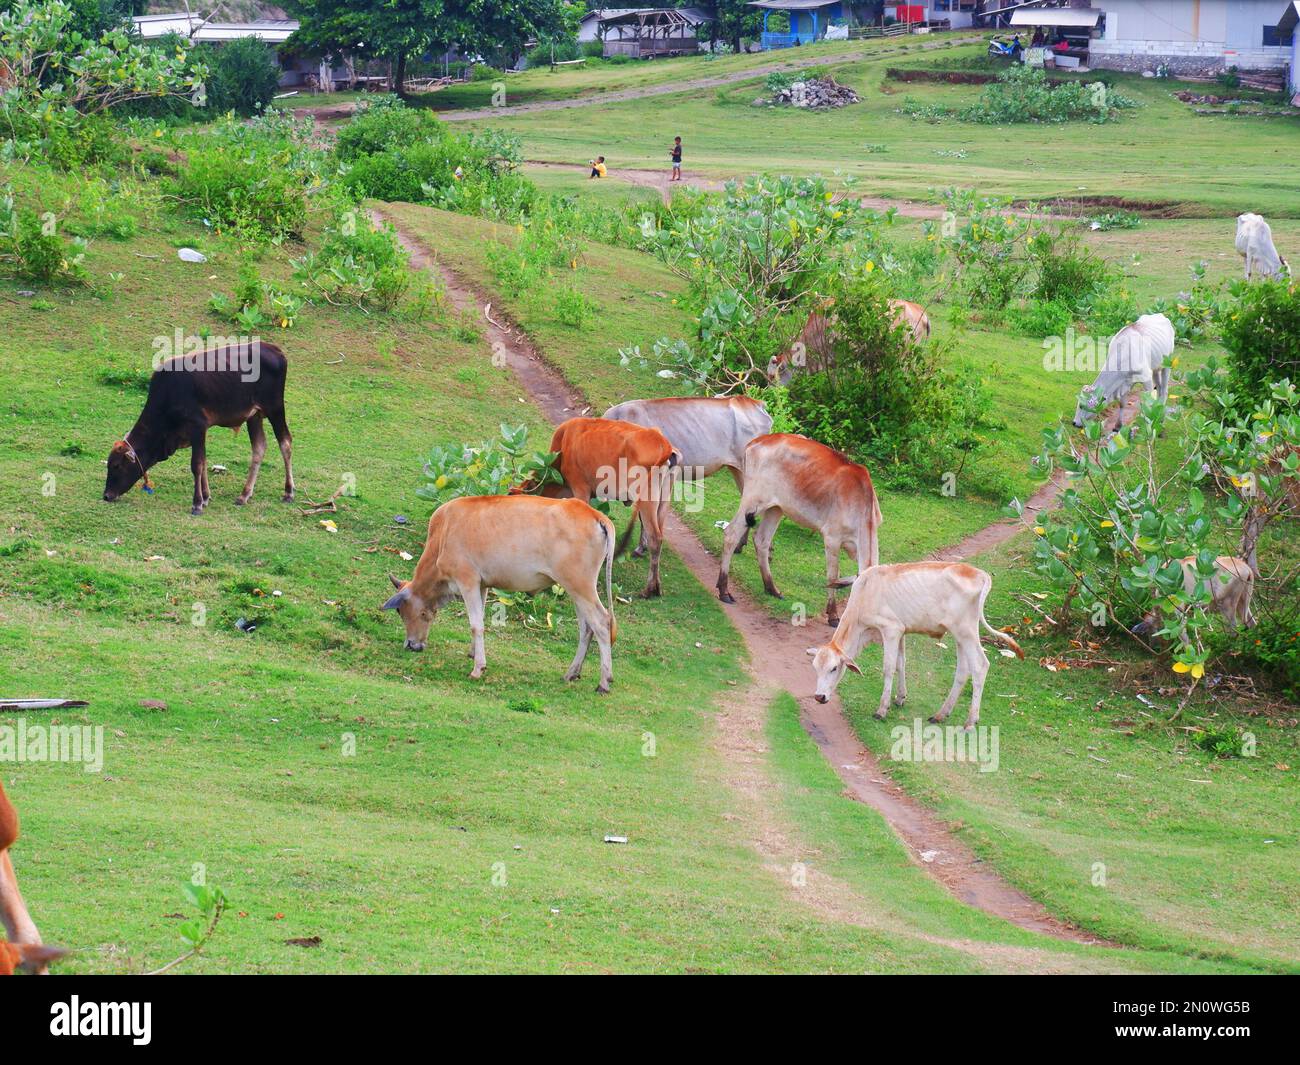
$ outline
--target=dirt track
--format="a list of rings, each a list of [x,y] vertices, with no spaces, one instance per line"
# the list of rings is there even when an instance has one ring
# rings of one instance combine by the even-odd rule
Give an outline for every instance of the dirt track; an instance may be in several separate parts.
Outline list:
[[[801,722],[846,786],[847,793],[878,811],[907,847],[917,865],[940,881],[957,899],[1017,925],[1058,939],[1094,944],[1102,941],[1061,921],[992,871],[929,810],[886,779],[876,758],[862,746],[840,710],[838,699],[823,705],[812,699],[812,677],[804,652],[813,636],[776,618],[741,589],[732,588],[737,602],[726,612],[749,648],[753,683],[722,709],[716,743],[730,771],[739,776],[732,784],[753,798],[762,788],[763,766],[751,755],[766,748],[764,724],[771,700],[784,689],[799,701]],[[398,236],[416,266],[439,274],[455,307],[482,314],[493,348],[505,352],[505,362],[544,414],[555,423],[589,411],[590,404],[536,351],[529,338],[475,287],[437,261],[420,242],[397,227]],[[668,525],[668,542],[703,586],[712,591],[718,564],[694,534],[673,514]],[[1017,533],[1015,523],[990,525],[933,557],[953,560],[998,545]],[[758,803],[754,811],[755,849],[768,858],[767,836],[780,833],[776,819]],[[1041,488],[1026,504],[1031,511],[1050,505],[1060,488],[1054,481]]]

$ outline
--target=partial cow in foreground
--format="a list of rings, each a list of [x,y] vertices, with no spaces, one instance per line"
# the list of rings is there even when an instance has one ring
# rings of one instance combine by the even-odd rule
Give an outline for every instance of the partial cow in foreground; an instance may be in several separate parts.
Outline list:
[[[236,504],[246,504],[252,494],[267,445],[262,418],[270,419],[285,465],[284,502],[293,501],[294,487],[291,462],[292,438],[286,421],[284,399],[287,361],[282,351],[273,344],[256,342],[217,348],[194,357],[182,355],[163,361],[151,376],[146,404],[131,431],[113,446],[108,458],[104,501],[116,501],[143,477],[146,488],[151,488],[147,470],[182,448],[190,447],[194,489],[191,514],[200,515],[210,498],[205,447],[207,430],[215,425],[236,430],[246,422],[252,451],[247,480]]]
[[[789,385],[797,368],[815,372],[826,370],[833,364],[833,316],[829,317],[825,311],[815,310],[810,313],[800,334],[787,350],[771,357],[766,369],[766,375],[770,384]],[[920,344],[930,336],[931,329],[928,314],[920,305],[910,301],[891,299],[887,302],[891,311],[893,324],[904,328],[911,343]]]
[[[1208,584],[1212,609],[1223,617],[1228,632],[1234,632],[1239,627],[1247,628],[1254,625],[1255,619],[1251,611],[1255,576],[1248,562],[1243,558],[1232,556],[1220,556],[1215,559],[1215,573],[1206,579],[1200,576],[1195,555],[1180,559],[1184,589],[1187,595],[1193,595],[1199,585]],[[1134,627],[1133,631],[1138,635],[1146,635],[1160,629],[1159,614],[1153,611]]]
[[[730,561],[747,526],[755,527],[754,547],[765,589],[771,596],[781,597],[770,572],[770,548],[783,516],[823,535],[828,585],[827,617],[830,624],[837,622],[837,604],[834,583],[838,577],[840,550],[845,550],[860,569],[879,564],[878,531],[882,517],[868,470],[827,446],[796,434],[770,434],[756,438],[746,448],[743,492],[738,512],[727,528],[717,584],[719,599],[730,604],[735,601],[728,591]]]
[[[905,634],[922,634],[937,639],[950,632],[958,647],[955,679],[945,702],[929,720],[939,724],[949,716],[969,677],[972,689],[971,707],[964,727],[969,730],[978,722],[981,699],[989,662],[981,644],[981,627],[1023,659],[1023,652],[1010,636],[992,628],[984,617],[984,604],[991,588],[990,575],[966,563],[922,562],[871,567],[852,580],[852,590],[844,615],[828,645],[809,649],[817,677],[816,700],[826,703],[846,671],[861,673],[854,660],[868,642],[882,643],[884,686],[876,718],[881,721],[887,716],[896,669],[900,678],[896,705],[906,700]]]
[[[627,422],[660,430],[681,456],[678,476],[691,479],[707,477],[724,468],[729,471],[739,490],[743,491],[744,451],[751,440],[772,430],[772,419],[760,402],[745,396],[720,397],[689,397],[626,401],[611,407],[602,415],[606,419]],[[666,497],[659,506],[659,524],[663,528],[671,501]],[[638,556],[646,549],[646,532],[643,526]]]
[[[636,515],[619,541],[617,553],[621,554],[639,517],[646,538],[650,563],[644,597],[660,596],[660,558],[662,539],[660,509],[670,497],[674,470],[682,458],[660,430],[608,419],[579,417],[567,420],[557,427],[550,442],[550,451],[559,455],[556,465],[564,484],[542,486],[539,495],[555,498],[572,496],[586,502],[593,498],[624,501],[633,504]],[[526,483],[513,491],[528,492],[532,486]]]
[[[1238,216],[1235,240],[1235,248],[1244,260],[1245,279],[1250,280],[1254,274],[1267,278],[1290,276],[1290,265],[1279,254],[1274,244],[1270,227],[1262,216],[1249,212]]]
[[[426,544],[410,582],[390,578],[396,590],[382,608],[397,610],[405,625],[407,650],[423,651],[429,628],[438,610],[457,597],[463,598],[472,633],[473,679],[480,679],[486,666],[484,642],[485,593],[488,588],[531,593],[559,584],[574,602],[579,624],[578,651],[564,678],[570,681],[578,679],[593,634],[598,644],[601,668],[600,693],[608,693],[612,679],[612,647],[616,634],[612,587],[615,534],[613,523],[583,500],[546,498],[530,495],[459,497],[440,506],[431,517]],[[597,586],[601,566],[606,565],[605,589],[609,610],[601,603]]]
[[[1074,428],[1081,428],[1088,419],[1097,415],[1111,402],[1122,401],[1136,385],[1147,391],[1155,388],[1161,401],[1167,401],[1171,371],[1163,363],[1174,352],[1175,336],[1172,324],[1164,314],[1141,315],[1135,322],[1119,330],[1110,341],[1106,362],[1093,384],[1082,388],[1073,419]]]
[[[56,948],[45,947],[20,893],[9,850],[18,838],[19,825],[16,811],[0,786],[0,921],[3,925],[8,941],[0,940],[0,975],[11,975],[19,967],[35,973],[45,973],[48,963],[66,952]]]

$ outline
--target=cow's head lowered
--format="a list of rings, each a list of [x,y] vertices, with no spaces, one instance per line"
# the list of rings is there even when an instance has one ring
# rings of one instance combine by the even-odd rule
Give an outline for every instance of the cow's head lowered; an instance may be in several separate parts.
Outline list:
[[[817,679],[815,698],[820,703],[826,703],[834,693],[840,680],[846,672],[851,671],[860,675],[861,671],[852,659],[845,655],[841,648],[832,640],[831,644],[818,648],[810,648],[806,651],[813,659],[812,663]]]
[[[145,467],[138,454],[125,439],[115,442],[108,456],[106,481],[103,499],[109,502],[115,501],[131,489],[142,477],[146,477]]]
[[[383,605],[383,610],[396,610],[403,620],[406,632],[405,647],[409,650],[419,652],[425,648],[429,628],[439,609],[452,598],[451,594],[440,592],[436,583],[434,593],[426,596],[416,592],[413,581],[403,581],[390,575],[390,580],[396,591]]]

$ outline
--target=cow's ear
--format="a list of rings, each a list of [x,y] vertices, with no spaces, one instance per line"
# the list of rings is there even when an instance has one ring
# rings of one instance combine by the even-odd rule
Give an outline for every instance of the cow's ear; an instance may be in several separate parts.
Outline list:
[[[844,663],[845,667],[856,674],[861,675],[861,671],[854,661],[845,658]]]
[[[382,607],[383,610],[396,610],[402,604],[406,602],[411,598],[411,594],[409,586],[402,588],[391,597]]]
[[[393,575],[388,574],[390,581],[395,589],[400,590],[403,586],[402,580]]]

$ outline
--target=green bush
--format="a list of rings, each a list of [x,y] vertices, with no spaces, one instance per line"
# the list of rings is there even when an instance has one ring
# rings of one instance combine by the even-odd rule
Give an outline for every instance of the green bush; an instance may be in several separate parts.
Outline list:
[[[1061,301],[1035,299],[1028,300],[1021,306],[1013,306],[1007,310],[1007,323],[1012,331],[1021,335],[1038,338],[1063,336],[1073,323],[1074,317],[1070,305]]]
[[[1256,603],[1257,624],[1253,627],[1239,632],[1223,641],[1225,649],[1234,652],[1233,671],[1244,665],[1265,675],[1278,686],[1284,696],[1292,700],[1300,698],[1300,612],[1295,607],[1295,595],[1300,594],[1300,588],[1292,588],[1289,610],[1281,614],[1263,613]]]
[[[78,236],[68,243],[60,236],[50,216],[44,216],[32,210],[16,207],[11,192],[6,190],[0,197],[0,265],[12,276],[19,280],[45,284],[85,282],[86,275],[83,264],[86,248],[85,241]]]
[[[427,109],[406,107],[398,97],[385,94],[363,102],[351,120],[338,132],[335,143],[336,156],[343,162],[351,163],[361,158],[411,146],[415,144],[442,138],[446,135],[446,127]]]
[[[1117,111],[1137,106],[1135,102],[1099,81],[1051,83],[1042,70],[1025,66],[1013,66],[985,89],[975,104],[959,112],[959,117],[967,121],[994,125],[1039,122],[1056,123],[1085,120],[1101,123],[1115,118]]]
[[[264,110],[273,98],[279,84],[280,72],[270,48],[258,38],[248,36],[217,46],[202,46],[198,57],[209,65],[210,71],[205,87],[206,105],[212,113],[221,114],[232,110],[244,117],[250,117]]]
[[[1252,401],[1262,401],[1270,395],[1270,384],[1285,378],[1300,385],[1300,292],[1294,282],[1287,280],[1234,282],[1231,292],[1235,300],[1221,318],[1222,343],[1227,350],[1231,383],[1234,390]]]
[[[1058,229],[1038,231],[1028,242],[1029,254],[1038,272],[1033,294],[1038,301],[1060,303],[1074,311],[1113,282],[1111,271],[1105,261],[1083,245],[1075,232]]]
[[[253,242],[277,242],[301,236],[306,224],[307,210],[305,189],[293,173],[268,166],[266,160],[245,155],[220,145],[209,148],[190,150],[185,167],[174,181],[175,192],[192,215],[208,220],[218,229],[226,228]]]

